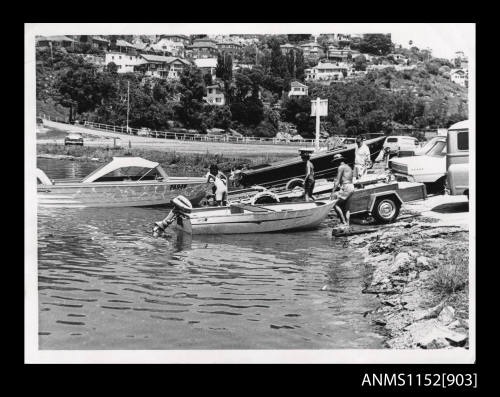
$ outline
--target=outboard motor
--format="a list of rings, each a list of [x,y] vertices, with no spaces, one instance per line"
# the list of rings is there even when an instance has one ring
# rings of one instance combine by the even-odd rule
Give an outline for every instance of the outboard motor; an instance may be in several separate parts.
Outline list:
[[[193,207],[190,201],[185,197],[180,195],[171,200],[171,202],[174,206],[174,207],[167,216],[161,221],[155,222],[155,225],[153,229],[153,236],[158,237],[164,233],[166,228],[179,216],[186,213],[189,213]]]

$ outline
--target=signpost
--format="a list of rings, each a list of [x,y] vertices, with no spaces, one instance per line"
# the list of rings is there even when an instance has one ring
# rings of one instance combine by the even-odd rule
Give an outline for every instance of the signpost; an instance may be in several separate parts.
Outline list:
[[[311,116],[316,116],[316,127],[315,146],[315,150],[319,150],[319,146],[320,124],[320,116],[326,116],[328,113],[328,99],[320,99],[319,97],[315,100],[311,101]]]

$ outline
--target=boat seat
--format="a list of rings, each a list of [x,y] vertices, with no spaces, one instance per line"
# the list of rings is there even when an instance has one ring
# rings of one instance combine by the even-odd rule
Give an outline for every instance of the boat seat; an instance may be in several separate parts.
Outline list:
[[[231,204],[230,206],[230,210],[231,214],[245,213],[244,212],[245,210],[258,213],[266,213],[270,211],[266,209],[254,206],[245,204]]]

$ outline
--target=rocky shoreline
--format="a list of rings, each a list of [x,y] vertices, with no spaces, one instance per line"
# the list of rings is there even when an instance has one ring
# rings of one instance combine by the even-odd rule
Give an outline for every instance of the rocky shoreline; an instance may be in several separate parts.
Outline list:
[[[350,247],[361,250],[364,256],[364,263],[370,275],[365,281],[363,293],[375,294],[381,303],[375,310],[365,313],[365,317],[386,331],[385,347],[397,349],[421,348],[426,349],[454,348],[467,349],[469,341],[468,282],[468,230],[460,226],[447,225],[432,218],[420,217],[409,217],[391,225],[378,227],[370,233],[345,237]]]

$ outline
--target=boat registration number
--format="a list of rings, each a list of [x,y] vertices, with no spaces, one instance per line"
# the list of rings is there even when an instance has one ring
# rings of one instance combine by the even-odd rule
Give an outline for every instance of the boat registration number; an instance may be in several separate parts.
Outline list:
[[[174,185],[170,185],[170,190],[172,190],[183,189],[187,187],[187,184],[172,184]]]

